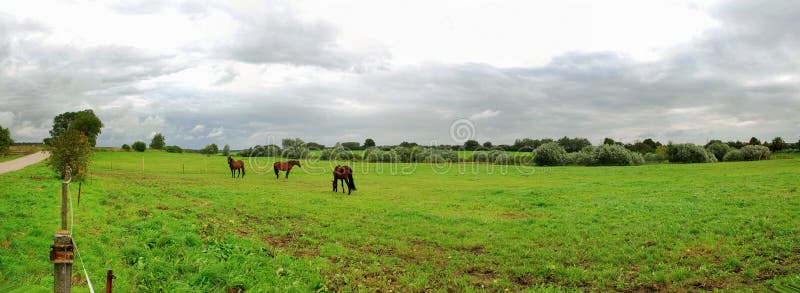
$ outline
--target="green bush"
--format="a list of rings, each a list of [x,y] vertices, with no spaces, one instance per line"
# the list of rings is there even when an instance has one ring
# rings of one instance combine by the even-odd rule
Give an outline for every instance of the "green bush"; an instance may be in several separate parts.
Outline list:
[[[643,155],[645,162],[650,163],[661,163],[665,161],[667,161],[667,157],[659,153],[647,153]]]
[[[536,148],[533,152],[533,159],[536,165],[543,166],[558,166],[566,164],[566,152],[562,146],[555,142],[548,142]]]
[[[615,144],[613,145],[602,145],[598,147],[589,146],[582,149],[581,151],[567,154],[567,159],[566,163],[570,165],[589,166],[619,166],[640,165],[644,163],[644,158],[641,154],[631,151],[620,145]]]
[[[467,161],[474,162],[484,162],[496,164],[508,164],[514,161],[512,157],[508,155],[505,151],[499,149],[495,149],[490,151],[475,151],[470,157]]]
[[[123,144],[121,147],[122,150],[128,152],[126,151],[131,151],[131,146],[127,144]]]
[[[567,153],[566,160],[566,164],[569,165],[586,166],[590,166],[595,165],[595,159],[594,154],[591,148],[587,147],[580,151],[579,152]]]
[[[759,160],[768,160],[771,154],[770,150],[766,147],[761,145],[748,145],[741,148],[743,155],[744,160],[750,161]]]
[[[737,149],[732,149],[725,154],[723,158],[723,161],[727,162],[732,161],[744,161],[744,154],[741,150]]]
[[[132,149],[138,152],[143,152],[146,150],[147,146],[145,143],[145,142],[140,141],[136,141],[136,142],[132,144]]]
[[[667,146],[667,151],[669,162],[686,163],[702,163],[717,162],[716,157],[704,148],[690,143],[684,144],[671,144]]]
[[[731,150],[731,147],[724,143],[720,142],[714,142],[706,147],[706,149],[710,152],[716,157],[717,161],[722,161],[726,153]]]
[[[184,150],[180,147],[176,145],[172,145],[174,146],[167,146],[163,147],[163,150],[170,153],[182,153],[183,151]]]
[[[595,161],[595,165],[610,166],[617,166],[640,165],[644,163],[644,159],[641,154],[631,151],[620,145],[609,145],[602,145],[593,149],[593,151]]]
[[[353,160],[356,156],[349,150],[345,148],[340,145],[335,146],[335,147],[322,150],[320,157],[321,160]]]
[[[237,153],[238,156],[247,157],[275,157],[280,156],[281,150],[279,146],[275,145],[271,145],[265,146],[257,145],[247,149],[242,150]]]

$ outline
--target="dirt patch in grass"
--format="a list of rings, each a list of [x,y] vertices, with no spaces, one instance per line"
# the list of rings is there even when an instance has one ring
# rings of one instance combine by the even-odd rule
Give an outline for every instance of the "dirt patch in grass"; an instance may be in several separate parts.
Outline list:
[[[457,248],[458,251],[469,253],[476,255],[484,254],[487,252],[486,248],[482,245],[473,245],[475,246],[470,246]]]
[[[7,239],[0,242],[0,247],[7,249],[10,248],[11,241]]]
[[[470,275],[481,281],[491,281],[497,278],[497,273],[493,270],[489,268],[477,267],[471,267],[466,270],[465,269],[465,273]]]
[[[141,210],[137,211],[137,214],[143,217],[146,217],[150,215],[151,213],[149,211],[142,209],[144,210]]]

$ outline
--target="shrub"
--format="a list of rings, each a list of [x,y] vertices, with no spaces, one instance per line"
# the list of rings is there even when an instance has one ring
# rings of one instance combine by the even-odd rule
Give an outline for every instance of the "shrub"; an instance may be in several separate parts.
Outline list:
[[[284,149],[281,155],[283,157],[289,159],[298,159],[307,158],[309,153],[309,151],[307,147],[303,144],[304,145],[294,145]]]
[[[126,151],[131,151],[131,146],[127,144],[123,144],[121,147],[122,150],[128,152]]]
[[[720,142],[714,142],[706,147],[706,149],[714,155],[718,161],[722,161],[726,153],[731,150],[731,147],[724,143]]]
[[[335,147],[322,150],[320,157],[321,160],[353,160],[356,156],[352,152],[345,148],[340,145],[335,146]]]
[[[370,147],[364,151],[363,158],[365,161],[372,162],[400,162],[401,160],[400,155],[396,151],[391,149],[387,150],[382,150],[378,148],[374,147]]]
[[[552,142],[548,142],[536,148],[533,152],[534,161],[537,165],[542,166],[558,166],[563,165],[566,161],[566,151],[558,143]]]
[[[7,154],[10,147],[14,142],[10,135],[10,132],[8,128],[4,128],[0,125],[0,156],[3,156]]]
[[[617,166],[640,165],[644,163],[644,157],[639,153],[629,150],[623,146],[615,144],[613,145],[602,145],[598,147],[589,146],[582,149],[581,151],[567,154],[567,164],[585,166]]]
[[[238,152],[238,156],[249,157],[275,157],[280,156],[281,150],[279,146],[275,145],[271,145],[265,146],[257,145],[247,149],[242,150]]]
[[[667,157],[661,154],[657,153],[647,153],[643,155],[645,162],[650,163],[661,163],[665,161],[667,161]]]
[[[729,162],[730,161],[744,161],[744,153],[740,150],[736,149],[732,149],[725,154],[723,158],[723,161]]]
[[[690,143],[684,144],[672,144],[668,145],[667,150],[668,158],[670,162],[687,163],[703,163],[716,162],[716,157],[704,148]]]
[[[590,166],[595,165],[595,158],[592,149],[587,147],[583,150],[578,152],[568,153],[566,157],[566,164],[569,165],[586,166]]]
[[[140,141],[138,141],[132,144],[132,149],[138,152],[143,152],[146,150],[147,146],[144,142]]]
[[[644,160],[641,154],[633,152],[622,146],[614,144],[614,145],[605,144],[593,149],[594,158],[596,162],[595,165],[610,166],[618,166],[639,165],[643,164]]]
[[[174,146],[167,146],[163,147],[163,150],[170,153],[182,153],[183,151],[184,150],[180,147],[176,145],[172,145]]]
[[[768,160],[771,154],[770,150],[766,147],[761,145],[748,145],[741,148],[741,152],[743,153],[743,159],[748,161],[761,160]]]

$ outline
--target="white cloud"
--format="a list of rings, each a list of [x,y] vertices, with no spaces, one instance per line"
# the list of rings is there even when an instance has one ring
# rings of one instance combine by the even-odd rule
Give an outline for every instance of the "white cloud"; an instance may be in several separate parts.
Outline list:
[[[225,135],[225,131],[224,127],[218,127],[213,129],[212,129],[206,137],[209,138],[220,138],[224,136]]]
[[[487,109],[485,111],[471,115],[470,118],[475,120],[482,119],[486,119],[495,117],[501,112],[499,111]]]

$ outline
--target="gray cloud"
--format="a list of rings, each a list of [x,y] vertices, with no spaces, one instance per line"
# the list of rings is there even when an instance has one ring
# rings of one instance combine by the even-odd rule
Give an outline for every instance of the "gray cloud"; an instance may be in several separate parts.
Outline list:
[[[191,50],[193,58],[152,53],[140,48],[109,46],[85,48],[45,45],[47,28],[28,22],[0,20],[0,123],[10,123],[15,140],[40,140],[50,126],[51,118],[59,113],[92,106],[106,125],[98,144],[114,146],[139,140],[148,140],[155,131],[165,133],[168,143],[194,148],[213,142],[239,148],[256,144],[277,143],[283,137],[298,137],[331,145],[338,141],[361,141],[370,136],[380,144],[395,144],[404,140],[422,143],[454,143],[449,136],[450,124],[461,117],[474,119],[476,140],[507,144],[520,137],[584,136],[598,143],[604,136],[629,141],[651,137],[661,140],[704,142],[710,138],[737,139],[782,137],[794,142],[800,134],[800,83],[800,39],[795,29],[800,25],[800,5],[793,2],[771,1],[757,5],[747,1],[727,1],[711,10],[720,25],[694,41],[675,48],[666,56],[658,61],[641,62],[614,52],[567,53],[553,58],[548,64],[538,67],[501,68],[483,64],[429,64],[392,68],[382,65],[389,57],[380,51],[350,52],[336,45],[336,30],[331,24],[301,21],[289,15],[228,12],[244,24],[238,34],[209,51]],[[242,88],[238,81],[253,78],[247,71],[237,70],[237,63],[268,69],[280,66],[295,68],[313,67],[320,72],[341,78],[288,83],[270,88],[257,84]],[[203,66],[218,70],[207,84],[186,84],[162,77]],[[42,38],[12,38],[26,30],[35,30]],[[201,18],[209,7],[186,7],[187,11]]]

